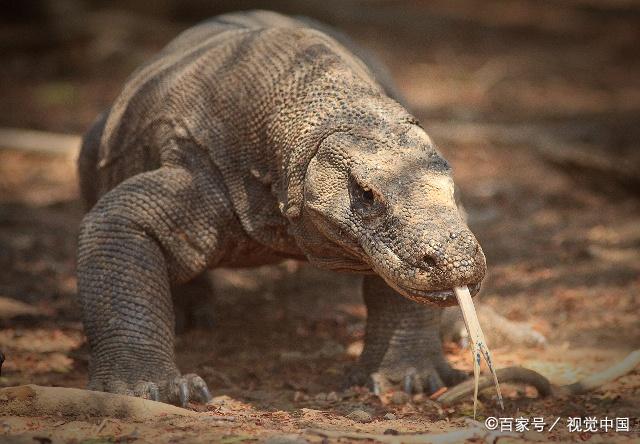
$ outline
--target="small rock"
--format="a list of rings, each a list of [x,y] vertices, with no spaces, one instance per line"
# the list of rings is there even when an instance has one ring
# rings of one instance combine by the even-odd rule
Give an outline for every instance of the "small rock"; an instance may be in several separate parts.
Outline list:
[[[384,415],[384,418],[388,420],[394,420],[396,419],[396,415],[392,413],[388,413]]]
[[[367,412],[363,410],[358,410],[353,411],[347,415],[347,418],[351,419],[351,420],[363,423],[367,423],[372,421],[372,415]]]
[[[410,395],[405,392],[401,391],[395,391],[391,397],[391,403],[398,405],[402,405],[407,403],[411,399]]]
[[[327,395],[328,394],[320,392],[322,393],[318,393],[314,398],[316,401],[326,401],[327,399]]]

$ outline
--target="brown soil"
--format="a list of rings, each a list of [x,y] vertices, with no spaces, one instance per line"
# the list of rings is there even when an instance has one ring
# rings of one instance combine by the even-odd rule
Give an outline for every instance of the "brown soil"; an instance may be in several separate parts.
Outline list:
[[[547,348],[531,349],[506,346],[492,350],[498,367],[520,365],[540,371],[557,384],[567,383],[612,364],[640,345],[640,203],[635,190],[570,175],[546,162],[538,149],[543,139],[564,146],[592,145],[607,149],[612,157],[638,147],[637,126],[640,109],[640,63],[632,55],[638,40],[640,10],[625,2],[573,1],[534,7],[535,2],[459,2],[407,3],[404,9],[377,2],[369,22],[338,20],[357,40],[378,53],[389,66],[413,109],[454,167],[471,225],[487,255],[490,272],[479,299],[510,319],[529,322],[550,340]],[[341,379],[361,350],[365,313],[355,277],[331,274],[289,262],[254,270],[215,270],[217,327],[213,330],[192,332],[178,337],[178,362],[184,371],[196,371],[206,379],[215,397],[206,419],[168,417],[146,422],[86,416],[17,416],[0,418],[0,442],[36,442],[48,437],[57,442],[238,442],[279,436],[284,443],[297,437],[322,443],[323,437],[304,431],[311,428],[373,432],[441,432],[468,426],[472,401],[445,409],[423,396],[383,402],[365,389],[341,390]],[[7,356],[0,387],[29,384],[83,388],[87,377],[87,353],[78,313],[74,267],[76,232],[83,213],[78,198],[73,157],[49,156],[0,149],[0,347]],[[32,127],[62,132],[79,132],[114,98],[131,68],[163,43],[134,34],[124,44],[99,58],[86,42],[103,42],[117,26],[130,30],[124,17],[110,12],[114,25],[94,32],[89,40],[65,42],[43,53],[26,52],[7,55],[9,68],[0,75],[0,92],[6,108],[0,111],[0,126]],[[640,438],[640,368],[588,395],[562,399],[539,399],[531,388],[506,387],[505,411],[501,412],[491,390],[482,395],[479,421],[488,416],[562,418],[554,430],[543,434],[529,433],[509,440],[624,442]],[[632,433],[568,433],[567,417],[630,418]],[[471,370],[468,352],[447,343],[449,358],[460,368]],[[168,39],[184,25],[164,26],[155,19],[144,24]],[[346,417],[355,409],[371,413],[372,422],[362,423]],[[92,11],[87,20],[99,20],[107,11]]]

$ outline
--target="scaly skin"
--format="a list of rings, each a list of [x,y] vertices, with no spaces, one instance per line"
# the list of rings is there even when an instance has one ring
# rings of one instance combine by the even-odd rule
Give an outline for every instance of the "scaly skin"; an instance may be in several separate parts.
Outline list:
[[[451,290],[456,285],[471,285],[476,293],[486,269],[483,253],[455,207],[450,169],[417,121],[393,97],[393,88],[337,40],[300,21],[261,11],[225,15],[192,28],[170,43],[158,56],[135,72],[110,110],[86,135],[79,161],[81,192],[90,210],[82,222],[78,259],[78,285],[86,332],[91,351],[89,387],[185,404],[189,399],[205,400],[210,396],[203,380],[194,375],[181,376],[174,359],[174,317],[171,292],[178,299],[187,284],[215,266],[255,266],[288,258],[302,259],[332,270],[367,274],[363,292],[369,313],[366,343],[359,370],[363,383],[373,372],[393,380],[408,375],[415,385],[432,388],[459,378],[443,359],[438,333],[439,307],[456,303]]]

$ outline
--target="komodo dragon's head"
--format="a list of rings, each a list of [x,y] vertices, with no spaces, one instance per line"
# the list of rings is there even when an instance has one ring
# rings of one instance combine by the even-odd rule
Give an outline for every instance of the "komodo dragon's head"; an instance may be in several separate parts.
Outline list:
[[[308,166],[304,187],[305,214],[328,241],[343,247],[348,253],[366,264],[402,295],[419,302],[443,306],[456,304],[456,299],[452,291],[455,286],[468,285],[472,294],[476,294],[486,271],[486,261],[478,242],[465,223],[455,202],[451,168],[439,153],[424,130],[415,124],[401,123],[360,132],[356,131],[336,132],[325,138]]]

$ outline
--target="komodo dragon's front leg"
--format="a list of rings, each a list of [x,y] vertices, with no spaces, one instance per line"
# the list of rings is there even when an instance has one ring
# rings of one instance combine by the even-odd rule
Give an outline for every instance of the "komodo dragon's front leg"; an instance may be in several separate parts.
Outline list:
[[[218,179],[199,166],[192,172],[180,167],[164,167],[132,177],[104,195],[83,221],[79,240],[78,287],[86,333],[91,351],[89,389],[130,394],[184,405],[191,399],[205,401],[211,398],[205,382],[195,374],[181,375],[174,361],[174,315],[170,290],[172,285],[190,280],[216,261],[222,248],[221,227],[229,227],[234,219]]]
[[[350,382],[367,385],[388,382],[403,385],[406,391],[432,393],[444,385],[453,385],[467,378],[464,373],[451,367],[448,363],[443,353],[440,335],[440,321],[443,308],[418,304],[401,296],[387,285],[382,278],[375,276],[365,276],[363,282],[363,295],[367,310],[367,321],[364,348],[359,364]],[[379,377],[371,379],[371,375],[377,373]]]

